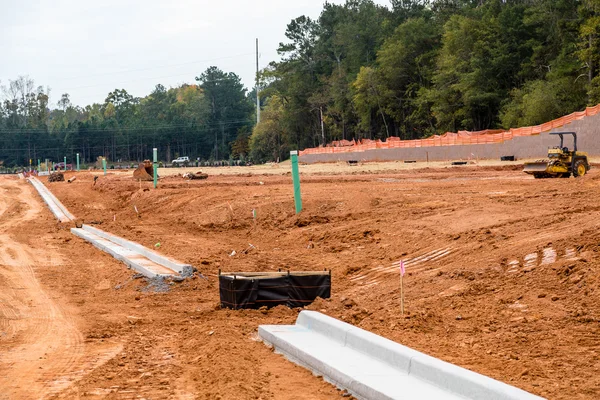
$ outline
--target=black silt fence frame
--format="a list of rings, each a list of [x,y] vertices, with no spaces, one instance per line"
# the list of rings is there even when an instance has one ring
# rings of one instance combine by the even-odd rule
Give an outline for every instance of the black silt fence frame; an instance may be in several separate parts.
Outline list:
[[[263,274],[219,274],[219,287],[221,307],[235,309],[247,308],[252,309],[257,309],[265,306],[270,308],[280,305],[284,305],[292,308],[305,306],[313,302],[317,297],[330,298],[331,294],[331,275],[330,271],[326,273],[316,273],[312,274],[307,272],[297,273]]]

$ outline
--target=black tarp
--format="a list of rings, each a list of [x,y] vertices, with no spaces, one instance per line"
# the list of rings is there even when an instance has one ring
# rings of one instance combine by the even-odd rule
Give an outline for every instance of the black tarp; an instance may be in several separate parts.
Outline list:
[[[246,274],[219,274],[220,298],[222,307],[237,309],[244,308],[259,308],[263,306],[272,307],[283,305],[290,307],[302,307],[311,303],[318,297],[329,298],[331,293],[331,275],[327,273],[302,273]]]

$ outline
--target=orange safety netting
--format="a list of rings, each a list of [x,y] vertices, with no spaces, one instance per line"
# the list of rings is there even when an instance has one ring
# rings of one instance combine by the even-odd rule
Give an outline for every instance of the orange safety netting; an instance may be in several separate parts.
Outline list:
[[[588,116],[600,114],[600,104],[593,107],[589,107],[584,111],[572,113],[541,125],[511,129],[507,131],[501,130],[489,130],[470,132],[471,131],[447,132],[442,135],[435,135],[426,139],[402,140],[397,137],[390,137],[386,141],[363,139],[359,141],[353,141],[344,140],[332,142],[325,147],[309,148],[299,152],[299,155],[336,153],[357,152],[376,149],[407,148],[462,145],[500,143],[515,137],[537,135],[565,125],[574,121],[580,120]]]

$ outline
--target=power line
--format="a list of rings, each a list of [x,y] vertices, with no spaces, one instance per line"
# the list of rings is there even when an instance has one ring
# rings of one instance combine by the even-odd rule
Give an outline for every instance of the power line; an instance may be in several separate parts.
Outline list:
[[[132,80],[123,81],[115,83],[111,83],[111,85],[121,85],[130,83],[146,81],[151,80],[165,79],[175,77],[195,75],[197,72],[189,72],[180,74],[163,76],[157,77],[153,77],[143,78]],[[102,86],[107,85],[106,83],[101,83],[99,84],[87,85],[68,88],[63,88],[64,91],[87,88]],[[224,78],[216,80],[203,82],[204,83],[219,82],[224,81],[237,80],[234,78]]]
[[[76,97],[79,101],[87,99],[102,97],[106,98],[106,97],[110,93],[92,94],[81,96]],[[234,78],[225,78],[216,80],[206,81],[201,81],[200,86],[206,83],[210,83],[230,81],[234,81],[239,80],[241,84],[241,79],[238,75],[238,79]],[[72,88],[63,89],[68,90],[83,88],[102,86],[99,83],[98,85],[87,86]],[[139,81],[154,79],[166,79],[164,78],[157,77],[159,78],[146,78],[138,80]],[[126,83],[137,82],[135,81],[129,81],[125,82],[116,83],[115,85],[121,85]],[[142,99],[147,97],[151,95],[151,93],[143,97],[137,97]],[[184,84],[193,85],[197,83],[181,83]],[[190,73],[185,75],[194,75],[197,73]],[[102,103],[96,102],[92,102],[92,104],[100,104]],[[174,75],[169,77],[175,77],[180,75]],[[247,92],[249,88],[244,87]],[[168,90],[172,89],[174,87],[170,87]],[[162,83],[158,82],[157,85]],[[194,77],[195,80],[198,77]],[[181,87],[178,86],[174,88]]]
[[[131,69],[109,72],[83,76],[64,78],[51,78],[51,80],[59,81],[63,81],[81,79],[85,79],[95,77],[113,75],[124,73],[145,71],[149,70],[182,66],[187,65],[206,63],[225,59],[229,59],[251,55],[254,53],[243,53],[245,54],[240,54],[210,59],[189,62],[177,64],[173,64],[158,66],[148,67],[136,69]]]
[[[29,151],[34,152],[66,151],[75,152],[77,148],[83,147],[87,150],[95,150],[100,149],[104,150],[108,148],[110,149],[115,148],[133,148],[143,146],[153,146],[149,144],[142,144],[134,143],[132,144],[125,144],[113,145],[111,144],[103,145],[86,146],[82,145],[71,145],[66,148],[64,147],[40,148],[34,147],[28,148],[24,148],[4,149],[0,148],[0,152],[8,151],[15,152],[22,152]],[[205,143],[200,141],[181,144],[172,141],[168,141],[168,144],[176,143],[176,145],[181,147],[197,145],[208,145]]]
[[[153,125],[129,126],[121,127],[117,126],[113,127],[105,127],[101,128],[97,127],[87,128],[82,128],[84,132],[93,133],[103,132],[152,130],[171,129],[181,128],[192,129],[199,132],[202,131],[212,131],[217,130],[222,126],[241,125],[254,123],[254,121],[250,119],[242,119],[238,120],[230,120],[215,122],[211,124],[202,124],[194,126],[185,123],[177,124]],[[8,128],[0,129],[0,134],[4,133],[25,134],[41,134],[45,133],[52,134],[54,133],[37,130],[29,130],[30,128],[23,130],[18,128],[12,129]],[[74,132],[81,132],[79,127],[74,127],[72,131],[67,128],[62,128],[61,131],[67,134]],[[0,138],[0,141],[8,139]],[[152,132],[148,134],[156,134]]]

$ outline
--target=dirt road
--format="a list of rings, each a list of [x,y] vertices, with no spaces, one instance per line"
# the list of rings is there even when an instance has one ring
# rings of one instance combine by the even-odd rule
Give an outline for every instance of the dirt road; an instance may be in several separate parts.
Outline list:
[[[62,264],[62,253],[47,245],[43,237],[36,237],[31,234],[31,229],[42,211],[40,202],[35,198],[30,187],[23,182],[14,179],[0,178],[0,256],[0,389],[0,398],[12,399],[19,398],[43,398],[64,389],[77,371],[82,368],[85,358],[85,347],[82,334],[67,311],[53,300],[40,284],[36,275],[36,268],[41,265],[60,268]]]

